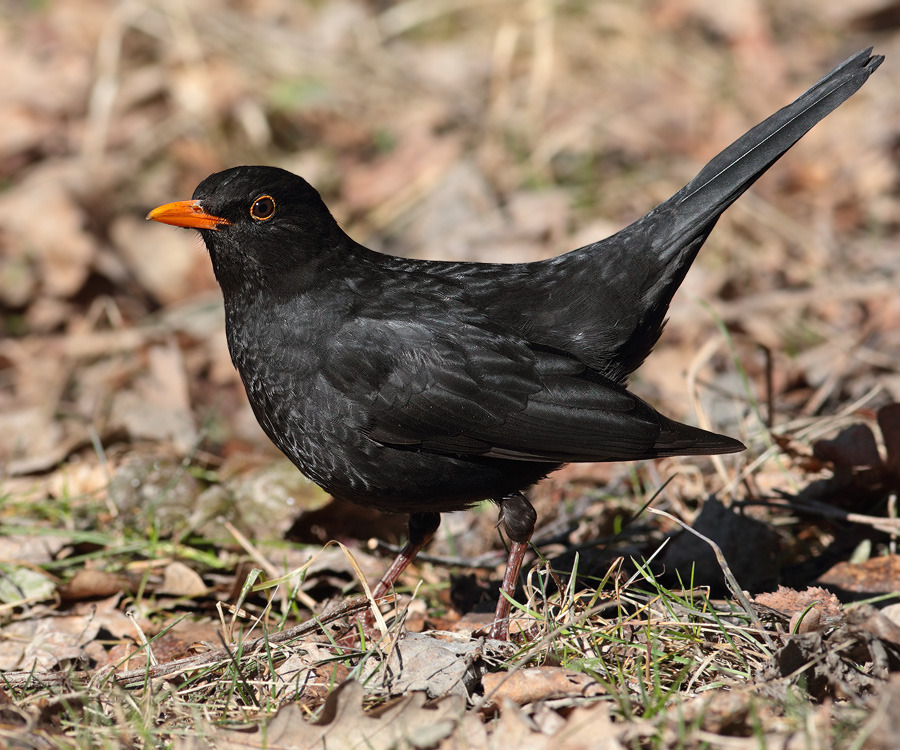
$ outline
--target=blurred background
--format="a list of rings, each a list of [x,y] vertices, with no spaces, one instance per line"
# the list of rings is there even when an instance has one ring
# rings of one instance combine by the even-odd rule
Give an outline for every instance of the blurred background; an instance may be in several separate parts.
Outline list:
[[[773,427],[829,415],[866,413],[900,397],[900,198],[897,155],[900,144],[900,4],[883,0],[572,0],[243,1],[91,0],[0,1],[0,469],[7,498],[99,498],[114,477],[135,486],[165,458],[219,469],[234,456],[275,455],[250,413],[226,350],[220,299],[205,250],[195,233],[145,222],[146,212],[162,203],[186,198],[209,173],[238,164],[274,164],[298,173],[316,186],[349,234],[375,250],[419,257],[508,262],[545,258],[604,237],[642,215],[689,180],[707,159],[856,51],[873,44],[888,60],[861,91],[811,132],[724,216],[677,297],[669,326],[656,352],[633,380],[636,390],[674,418],[702,422],[752,441],[748,400]]]

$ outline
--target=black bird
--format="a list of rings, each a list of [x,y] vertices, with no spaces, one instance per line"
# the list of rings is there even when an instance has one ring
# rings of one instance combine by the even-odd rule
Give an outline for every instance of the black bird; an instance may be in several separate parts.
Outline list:
[[[746,133],[714,159],[678,193],[614,236],[549,260],[512,265],[411,260],[375,253],[345,235],[315,190],[300,177],[273,167],[241,166],[211,175],[196,188],[192,199],[156,207],[147,218],[200,231],[224,296],[228,345],[256,417],[268,436],[307,476],[338,498],[386,512],[409,514],[409,541],[374,591],[382,596],[440,525],[440,515],[491,498],[500,508],[500,522],[512,544],[491,635],[506,639],[511,596],[537,514],[521,492],[566,462],[620,461],[693,454],[722,454],[742,450],[741,442],[669,420],[626,389],[627,377],[642,363],[661,334],[670,301],[721,213],[815,124],[856,92],[883,60],[869,49],[854,55],[794,101]]]

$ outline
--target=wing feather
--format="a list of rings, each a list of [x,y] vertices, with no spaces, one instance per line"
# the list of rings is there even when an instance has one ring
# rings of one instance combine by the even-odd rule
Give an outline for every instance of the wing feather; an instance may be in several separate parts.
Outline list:
[[[590,369],[567,353],[533,345],[511,330],[501,329],[471,308],[465,317],[452,320],[391,319],[389,326],[377,318],[357,316],[339,333],[340,346],[332,346],[323,370],[327,379],[344,394],[355,394],[368,417],[365,431],[369,438],[382,444],[445,454],[548,462],[629,460],[679,454],[729,452],[743,447],[736,441],[668,420],[620,385]]]

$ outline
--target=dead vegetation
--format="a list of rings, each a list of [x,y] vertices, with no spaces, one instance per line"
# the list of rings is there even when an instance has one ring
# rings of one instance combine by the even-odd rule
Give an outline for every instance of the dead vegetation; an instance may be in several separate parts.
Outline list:
[[[900,473],[900,254],[898,250],[898,44],[890,2],[531,1],[263,2],[58,0],[34,6],[3,2],[0,49],[5,84],[0,94],[0,665],[0,742],[13,747],[162,747],[587,748],[893,748],[900,722],[896,495]],[[507,651],[476,636],[488,619],[503,554],[493,509],[446,518],[436,540],[406,576],[379,642],[349,648],[338,641],[366,580],[378,578],[403,523],[333,502],[277,456],[253,420],[225,348],[221,305],[205,254],[192,234],[145,224],[146,210],[189,193],[211,171],[242,163],[274,163],[312,181],[354,238],[389,253],[480,260],[532,260],[575,247],[615,231],[679,188],[706,159],[851,53],[872,43],[888,60],[862,91],[814,130],[724,216],[677,297],[662,342],[635,379],[635,388],[665,412],[740,437],[750,450],[724,459],[567,467],[535,490],[538,552],[518,598],[515,641]]]

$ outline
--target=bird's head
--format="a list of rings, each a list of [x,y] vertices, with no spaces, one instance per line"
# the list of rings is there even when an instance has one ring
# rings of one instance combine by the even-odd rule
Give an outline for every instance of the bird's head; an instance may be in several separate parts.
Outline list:
[[[291,272],[334,249],[339,249],[346,237],[328,210],[317,191],[300,177],[280,168],[261,166],[240,166],[210,175],[195,190],[191,199],[162,205],[149,213],[147,218],[159,222],[198,230],[210,254],[217,278],[224,291],[267,283],[281,274]]]

